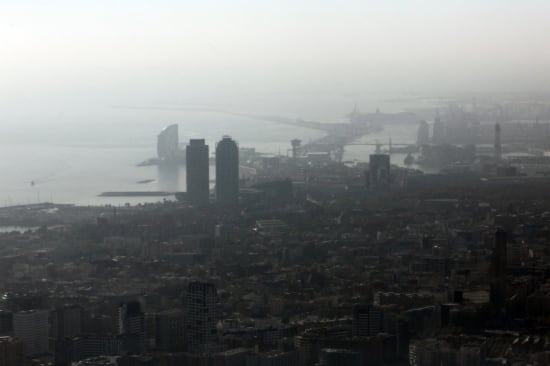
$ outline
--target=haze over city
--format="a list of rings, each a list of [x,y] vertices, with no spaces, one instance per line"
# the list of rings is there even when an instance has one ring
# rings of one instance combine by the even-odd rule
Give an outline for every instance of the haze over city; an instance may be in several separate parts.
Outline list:
[[[158,100],[174,98],[174,94],[189,96],[290,92],[403,91],[446,92],[465,91],[548,91],[550,52],[545,46],[550,29],[547,21],[550,5],[545,1],[347,1],[343,3],[332,1],[148,1],[106,1],[78,2],[57,0],[46,2],[24,0],[0,4],[0,25],[2,100],[19,100],[33,96],[77,96],[103,101],[138,97]]]

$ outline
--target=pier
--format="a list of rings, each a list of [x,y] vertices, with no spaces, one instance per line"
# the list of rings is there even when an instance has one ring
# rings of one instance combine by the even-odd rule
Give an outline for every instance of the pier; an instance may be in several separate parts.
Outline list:
[[[343,156],[344,148],[346,145],[361,144],[353,142],[372,132],[380,131],[385,123],[412,123],[418,120],[416,115],[410,112],[396,113],[382,113],[377,109],[375,113],[361,114],[356,107],[347,115],[349,123],[329,123],[305,120],[300,118],[291,118],[274,115],[261,115],[237,112],[214,108],[195,108],[172,106],[167,106],[157,107],[115,106],[115,108],[134,109],[175,110],[195,111],[217,113],[287,125],[316,130],[326,131],[326,135],[316,140],[303,145],[300,142],[292,147],[292,152],[294,157],[306,155],[310,153],[317,153],[321,152],[328,153],[335,161],[341,161]],[[139,165],[156,165],[158,161],[151,159]],[[404,145],[406,144],[395,144],[395,146]]]

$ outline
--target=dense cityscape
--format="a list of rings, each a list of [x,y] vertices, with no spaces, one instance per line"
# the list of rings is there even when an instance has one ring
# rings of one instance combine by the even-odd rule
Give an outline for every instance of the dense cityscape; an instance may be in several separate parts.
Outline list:
[[[287,155],[264,155],[250,148],[240,148],[234,139],[226,135],[216,144],[212,158],[204,139],[191,139],[187,145],[180,145],[177,125],[170,126],[157,136],[158,157],[147,163],[171,166],[186,165],[187,192],[173,192],[177,200],[163,199],[160,203],[118,206],[80,206],[46,203],[0,208],[0,220],[15,229],[1,234],[0,364],[7,366],[34,365],[405,365],[546,365],[550,363],[549,311],[550,307],[548,190],[550,162],[544,152],[550,142],[550,106],[538,104],[510,103],[494,106],[468,104],[451,104],[448,109],[436,113],[434,119],[407,125],[418,130],[417,145],[378,147],[365,163],[340,161],[338,151],[346,146],[345,130],[363,134],[383,126],[376,113],[368,115],[353,114],[342,130],[332,129],[322,143],[291,141]],[[426,174],[412,166],[439,166],[440,173]],[[213,158],[216,166],[215,185],[210,184],[209,165]],[[396,151],[408,153],[404,163],[391,161]]]

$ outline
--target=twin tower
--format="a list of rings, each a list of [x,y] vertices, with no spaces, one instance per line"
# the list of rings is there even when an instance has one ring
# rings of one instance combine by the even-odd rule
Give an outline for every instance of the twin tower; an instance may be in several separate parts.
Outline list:
[[[221,205],[231,206],[238,203],[239,183],[239,153],[237,143],[228,136],[224,136],[216,145],[216,152],[215,156],[216,162],[216,202]],[[209,146],[205,144],[205,139],[191,139],[189,143],[186,147],[186,170],[187,196],[188,200],[192,205],[199,206],[203,206],[209,204]]]

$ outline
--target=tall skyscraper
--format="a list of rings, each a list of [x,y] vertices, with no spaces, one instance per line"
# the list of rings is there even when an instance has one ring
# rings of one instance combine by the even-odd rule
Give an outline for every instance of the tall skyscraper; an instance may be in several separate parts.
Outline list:
[[[495,278],[501,280],[505,280],[506,276],[507,268],[507,232],[501,229],[498,229],[495,234],[495,246],[493,256],[493,273]]]
[[[157,350],[168,352],[172,352],[181,351],[184,345],[184,316],[182,310],[173,310],[169,311],[166,311],[156,314],[155,319],[155,341]]]
[[[201,352],[211,350],[215,348],[217,343],[217,307],[216,309],[217,293],[216,288],[212,283],[193,282],[188,285],[184,300],[185,306],[184,310],[185,338],[188,351],[195,352]]]
[[[4,310],[0,310],[0,336],[9,336],[13,334],[13,313],[9,311]]]
[[[390,183],[390,156],[386,154],[371,154],[369,157],[369,171],[368,175],[369,179],[369,188],[373,189],[380,188],[388,187]]]
[[[127,351],[133,353],[140,353],[145,351],[145,316],[141,309],[140,303],[136,301],[121,303],[118,309],[118,331],[119,335],[123,336],[123,348]]]
[[[194,205],[201,206],[209,204],[209,148],[204,139],[191,139],[189,144],[186,148],[186,171],[187,195],[190,203]]]
[[[25,365],[25,361],[23,349],[23,343],[19,339],[7,336],[0,336],[0,365],[5,366],[21,366]]]
[[[34,356],[44,354],[48,352],[48,350],[49,312],[48,310],[29,310],[14,313],[13,318],[14,336],[22,341],[24,345],[25,357]]]
[[[220,142],[216,146],[216,202],[223,205],[232,205],[238,203],[239,185],[239,153],[237,144],[234,140],[227,136],[224,136]]]
[[[66,305],[56,308],[51,314],[51,323],[50,336],[57,339],[67,337],[71,338],[81,334],[82,318],[83,308],[77,305]]]
[[[159,159],[171,159],[175,158],[178,154],[179,150],[179,145],[178,124],[172,124],[161,131],[157,138],[157,154]]]
[[[496,161],[500,161],[502,156],[501,135],[501,128],[499,123],[496,123],[495,128],[495,132],[494,153],[494,157]]]
[[[376,335],[382,331],[383,319],[383,313],[381,308],[377,306],[367,304],[365,305],[359,305],[355,306],[352,324],[352,332],[354,336],[364,337]]]
[[[441,143],[445,141],[446,135],[445,126],[439,117],[436,117],[433,125],[433,129],[432,142],[436,144],[437,144]]]
[[[424,120],[423,119],[420,123],[418,130],[417,137],[417,144],[419,145],[423,145],[429,143],[430,138],[429,137],[429,127],[428,123]]]
[[[505,305],[506,293],[507,257],[507,234],[503,229],[498,229],[495,234],[495,245],[493,250],[491,266],[491,293],[490,295],[492,304],[500,308]]]

